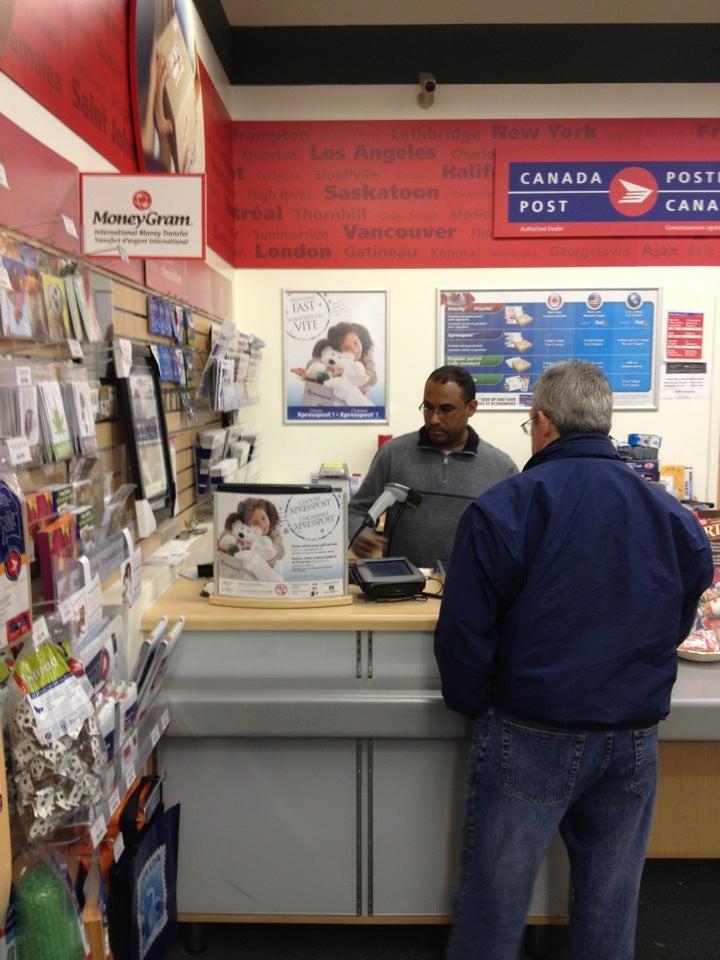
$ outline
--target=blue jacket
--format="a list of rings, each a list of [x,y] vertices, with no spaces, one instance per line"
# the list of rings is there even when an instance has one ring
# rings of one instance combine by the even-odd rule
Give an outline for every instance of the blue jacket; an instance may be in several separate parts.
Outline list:
[[[468,507],[459,523],[435,636],[435,648],[445,702],[452,709],[474,717],[492,704],[499,712],[538,722],[587,728],[646,727],[667,716],[677,668],[676,648],[691,629],[699,596],[711,584],[713,568],[709,541],[695,517],[670,496],[645,481],[619,460],[608,437],[577,433],[558,439],[530,459],[522,473],[497,484]]]

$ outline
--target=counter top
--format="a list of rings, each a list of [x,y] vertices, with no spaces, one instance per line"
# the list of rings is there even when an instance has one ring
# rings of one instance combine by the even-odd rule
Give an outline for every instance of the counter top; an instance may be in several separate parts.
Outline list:
[[[282,602],[278,601],[277,608],[261,608],[214,606],[199,595],[206,581],[189,580],[181,578],[144,613],[141,629],[149,631],[164,614],[172,620],[180,615],[186,616],[185,632],[210,631],[353,631],[363,630],[418,631],[434,631],[440,606],[438,600],[425,599],[391,602],[370,602],[360,594],[353,592],[354,602],[348,605],[311,608],[282,608]]]

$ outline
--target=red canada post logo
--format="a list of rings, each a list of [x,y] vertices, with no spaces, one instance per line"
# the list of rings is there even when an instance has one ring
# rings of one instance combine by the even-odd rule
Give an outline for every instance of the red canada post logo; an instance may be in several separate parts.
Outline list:
[[[616,211],[627,217],[639,216],[648,212],[655,204],[658,198],[658,186],[657,181],[651,172],[642,167],[627,167],[617,172],[611,182],[609,189],[609,196],[610,202]]]
[[[136,209],[143,210],[149,209],[152,203],[152,198],[148,191],[144,190],[138,190],[133,195],[132,202]]]

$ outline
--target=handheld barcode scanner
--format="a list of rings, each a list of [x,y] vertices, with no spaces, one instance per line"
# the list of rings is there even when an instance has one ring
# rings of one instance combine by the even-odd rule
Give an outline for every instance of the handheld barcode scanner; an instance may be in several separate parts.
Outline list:
[[[369,527],[374,527],[383,513],[397,502],[402,503],[414,508],[420,505],[422,497],[405,485],[391,482],[385,485],[384,490],[368,510],[361,524],[350,541],[350,547],[361,532]]]
[[[351,570],[351,579],[370,600],[398,600],[411,597],[423,591],[426,581],[420,570],[405,557],[386,557],[381,559],[359,560]],[[404,484],[388,483],[381,494],[368,510],[360,526],[350,541],[350,547],[362,530],[375,525],[383,513],[397,502],[414,508],[418,506],[423,498]]]

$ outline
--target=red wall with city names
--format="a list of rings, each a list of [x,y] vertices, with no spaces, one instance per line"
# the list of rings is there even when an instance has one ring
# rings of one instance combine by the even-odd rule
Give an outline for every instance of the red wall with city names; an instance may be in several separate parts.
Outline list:
[[[575,160],[601,157],[627,160],[678,159],[718,161],[720,154],[720,121],[699,119],[579,120],[499,120],[335,122],[234,122],[233,127],[235,188],[235,266],[258,268],[352,267],[356,268],[531,267],[674,264],[717,265],[720,261],[720,240],[713,237],[624,237],[493,239],[494,164],[500,159]]]
[[[199,64],[205,117],[208,246],[238,268],[398,268],[555,266],[653,264],[719,265],[720,240],[717,236],[493,238],[495,169],[513,159],[574,162],[582,159],[719,161],[720,121],[696,119],[592,120],[458,120],[295,122],[232,122],[205,68]],[[0,69],[125,174],[137,171],[131,108],[127,0],[14,0],[4,49],[0,53]],[[163,278],[150,272],[155,282],[189,275],[170,262]],[[194,270],[192,286],[212,301],[209,284]],[[41,198],[47,193],[34,177]],[[29,196],[28,207],[39,204]]]

